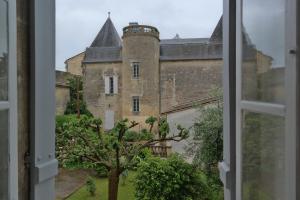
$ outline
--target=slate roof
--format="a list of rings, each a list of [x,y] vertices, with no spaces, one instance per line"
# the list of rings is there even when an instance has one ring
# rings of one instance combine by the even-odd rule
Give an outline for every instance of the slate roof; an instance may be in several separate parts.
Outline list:
[[[203,59],[201,60],[212,59],[222,59],[222,44],[200,43],[196,44],[173,44],[161,45],[160,50],[160,59],[161,61],[182,60],[196,60]]]
[[[118,62],[122,61],[121,54],[121,47],[91,47],[86,49],[86,53],[85,58],[83,62],[86,63],[105,62]]]
[[[160,41],[160,61],[179,60],[186,60],[209,59],[222,59],[222,39],[218,37],[222,36],[222,18],[221,18],[211,38],[197,38],[181,39],[179,36],[172,39],[164,39]],[[110,18],[108,18],[104,25],[101,29],[91,46],[92,47],[87,48],[85,58],[83,62],[85,63],[106,62],[122,62],[122,43],[120,38]],[[216,41],[221,41],[221,42],[216,43]]]
[[[213,33],[210,38],[209,41],[211,42],[218,43],[222,43],[223,41],[223,17],[221,17],[216,27],[213,32]]]
[[[172,44],[188,44],[203,43],[207,43],[209,42],[209,38],[193,38],[183,39],[179,38],[175,38],[173,39],[162,39],[160,42],[161,45]]]
[[[96,37],[90,47],[86,49],[86,52],[85,57],[83,61],[85,63],[106,62],[112,62],[121,61],[121,50],[122,42],[120,37],[110,17],[108,17],[108,18]]]
[[[113,23],[110,18],[109,16],[107,20],[96,37],[90,47],[118,47],[122,45],[122,43],[119,35]]]

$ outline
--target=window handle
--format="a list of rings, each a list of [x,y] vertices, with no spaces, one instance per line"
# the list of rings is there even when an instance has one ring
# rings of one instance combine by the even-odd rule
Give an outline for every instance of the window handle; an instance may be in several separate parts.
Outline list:
[[[297,50],[295,49],[290,49],[289,52],[289,54],[293,54],[293,55],[297,53]]]

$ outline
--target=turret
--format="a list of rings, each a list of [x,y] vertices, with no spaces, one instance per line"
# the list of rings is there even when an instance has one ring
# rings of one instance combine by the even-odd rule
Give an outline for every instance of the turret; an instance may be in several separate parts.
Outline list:
[[[134,120],[141,123],[140,128],[143,128],[143,123],[148,116],[159,117],[160,111],[160,91],[159,64],[160,48],[159,31],[155,27],[143,25],[139,25],[138,23],[129,23],[131,24],[123,29],[123,44],[122,55],[123,59],[122,78],[123,83],[122,94],[122,104],[123,118],[129,118],[130,120]]]

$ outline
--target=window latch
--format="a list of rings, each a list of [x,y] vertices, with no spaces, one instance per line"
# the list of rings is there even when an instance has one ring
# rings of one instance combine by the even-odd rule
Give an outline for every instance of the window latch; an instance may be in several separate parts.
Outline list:
[[[289,52],[289,54],[291,54],[295,55],[297,52],[297,50],[295,49],[290,49]]]

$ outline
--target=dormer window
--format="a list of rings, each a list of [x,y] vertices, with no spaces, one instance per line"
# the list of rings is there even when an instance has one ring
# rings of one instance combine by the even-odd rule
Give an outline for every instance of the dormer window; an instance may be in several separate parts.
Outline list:
[[[138,79],[140,75],[140,68],[139,70],[140,65],[139,64],[141,63],[135,62],[132,63],[133,73],[133,78]]]

